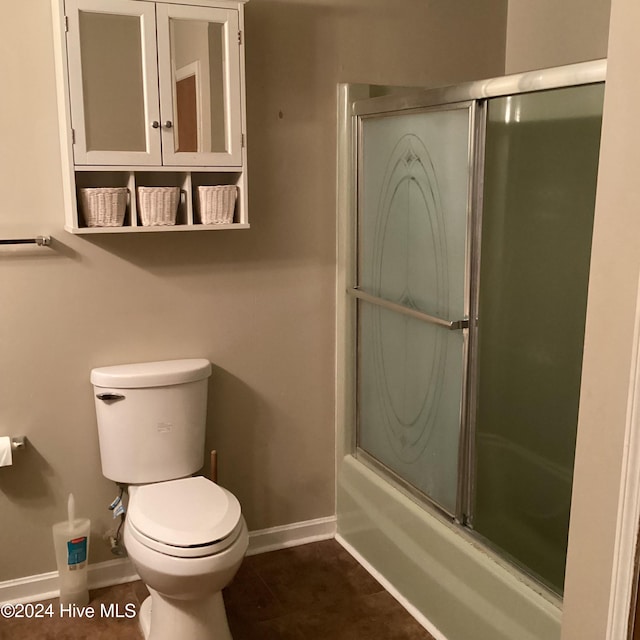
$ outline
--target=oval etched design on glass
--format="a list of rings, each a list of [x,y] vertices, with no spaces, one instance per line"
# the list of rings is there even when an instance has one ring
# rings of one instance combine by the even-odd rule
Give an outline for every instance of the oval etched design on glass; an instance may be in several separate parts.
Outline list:
[[[448,312],[448,290],[447,247],[438,181],[430,155],[421,140],[414,133],[401,137],[389,157],[385,177],[381,188],[376,221],[371,280],[375,295],[408,307],[444,318]],[[385,425],[391,436],[389,440],[397,456],[408,463],[419,457],[428,443],[442,390],[447,344],[445,331],[410,320],[404,316],[387,313],[377,306],[373,312],[373,323],[375,376],[385,414]]]

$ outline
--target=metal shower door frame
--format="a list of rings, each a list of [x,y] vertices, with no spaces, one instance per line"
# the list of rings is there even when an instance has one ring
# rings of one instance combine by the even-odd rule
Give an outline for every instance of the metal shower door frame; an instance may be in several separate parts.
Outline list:
[[[477,164],[483,160],[483,149],[478,149],[478,144],[484,142],[484,135],[478,136],[478,124],[485,121],[483,104],[476,100],[464,100],[457,102],[442,102],[440,94],[435,93],[430,100],[404,108],[406,97],[383,101],[376,98],[354,103],[352,113],[356,123],[356,212],[355,249],[357,257],[354,276],[355,280],[346,291],[355,301],[359,300],[453,331],[463,331],[462,372],[460,412],[460,427],[458,443],[458,466],[455,511],[451,513],[427,494],[413,485],[370,454],[358,446],[360,425],[359,418],[359,400],[356,401],[356,426],[355,451],[358,458],[384,475],[405,491],[449,518],[463,525],[467,520],[466,507],[470,502],[468,479],[470,475],[468,466],[473,460],[473,452],[467,447],[470,440],[468,428],[469,402],[469,378],[474,329],[471,319],[477,315],[471,304],[477,300],[472,275],[478,270],[474,267],[476,247],[475,235],[480,226],[476,224],[479,196],[476,181],[483,171]],[[438,317],[376,297],[362,291],[358,288],[360,265],[360,255],[358,243],[362,201],[363,133],[363,121],[372,118],[383,118],[413,114],[425,114],[436,113],[451,110],[468,110],[469,126],[467,165],[467,187],[464,283],[464,318],[451,320]],[[356,365],[356,378],[360,376],[358,363]]]
[[[356,101],[352,105],[351,114],[356,142],[352,164],[356,182],[354,244],[353,250],[356,260],[353,278],[346,291],[354,306],[357,327],[358,307],[356,300],[360,299],[454,330],[461,330],[465,333],[460,430],[458,452],[457,492],[455,513],[449,513],[427,495],[363,450],[358,447],[359,403],[356,397],[356,431],[353,435],[352,450],[360,460],[380,473],[406,493],[461,525],[473,529],[473,503],[475,491],[475,423],[477,396],[477,355],[478,311],[484,158],[488,100],[492,98],[602,82],[606,75],[606,60],[597,60],[540,71],[513,75],[429,90],[421,90],[405,95],[390,95]],[[467,238],[465,254],[465,318],[455,321],[446,320],[403,308],[399,305],[370,296],[357,288],[359,263],[358,230],[362,197],[362,120],[373,117],[390,117],[412,113],[443,111],[454,108],[468,108],[470,112],[468,167],[469,171],[467,214]],[[356,346],[353,355],[356,381],[359,375]]]

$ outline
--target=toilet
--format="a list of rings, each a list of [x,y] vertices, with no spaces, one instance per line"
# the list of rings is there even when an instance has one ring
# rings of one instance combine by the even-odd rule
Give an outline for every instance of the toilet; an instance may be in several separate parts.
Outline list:
[[[102,469],[104,476],[120,484],[128,485],[129,501],[124,527],[124,543],[130,558],[150,593],[138,612],[145,640],[231,640],[221,591],[232,579],[240,566],[248,546],[248,533],[238,500],[233,494],[206,478],[192,475],[203,466],[208,378],[211,374],[211,365],[207,359],[185,359],[95,368],[90,373],[94,390]]]

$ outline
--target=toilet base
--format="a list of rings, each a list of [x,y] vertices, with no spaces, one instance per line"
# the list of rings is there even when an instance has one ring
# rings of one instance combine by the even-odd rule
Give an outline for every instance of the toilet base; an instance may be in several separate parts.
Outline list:
[[[143,602],[140,608],[138,615],[138,620],[141,631],[145,640],[148,640],[150,631],[151,617],[151,596],[148,596]]]
[[[185,640],[233,640],[228,626],[222,593],[218,592],[211,594],[204,598],[192,600],[180,600],[168,598],[149,588],[151,595],[143,601],[139,613],[139,624],[145,640],[174,640],[178,638]]]

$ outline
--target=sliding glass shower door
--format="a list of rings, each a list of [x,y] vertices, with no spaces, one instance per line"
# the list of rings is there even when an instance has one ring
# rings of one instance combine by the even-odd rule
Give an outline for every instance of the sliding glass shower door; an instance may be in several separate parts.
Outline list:
[[[475,380],[477,404],[475,415],[473,529],[556,591],[563,589],[578,412],[604,84],[597,84],[490,99],[487,118],[478,321],[478,365]]]
[[[469,103],[445,108],[361,119],[361,132],[358,282],[352,293],[358,298],[358,445],[360,454],[379,462],[451,515],[455,514],[458,490],[458,461],[465,374],[467,319],[468,215],[471,185],[469,167],[473,106]]]
[[[348,293],[356,299],[357,337],[355,386],[357,395],[356,456],[401,488],[442,510],[497,552],[558,593],[562,593],[569,519],[604,84],[598,83],[468,101],[468,88],[452,89],[459,102],[445,103],[452,90],[433,91],[429,102],[403,109],[401,100],[356,103],[358,134],[357,181],[356,277]]]

